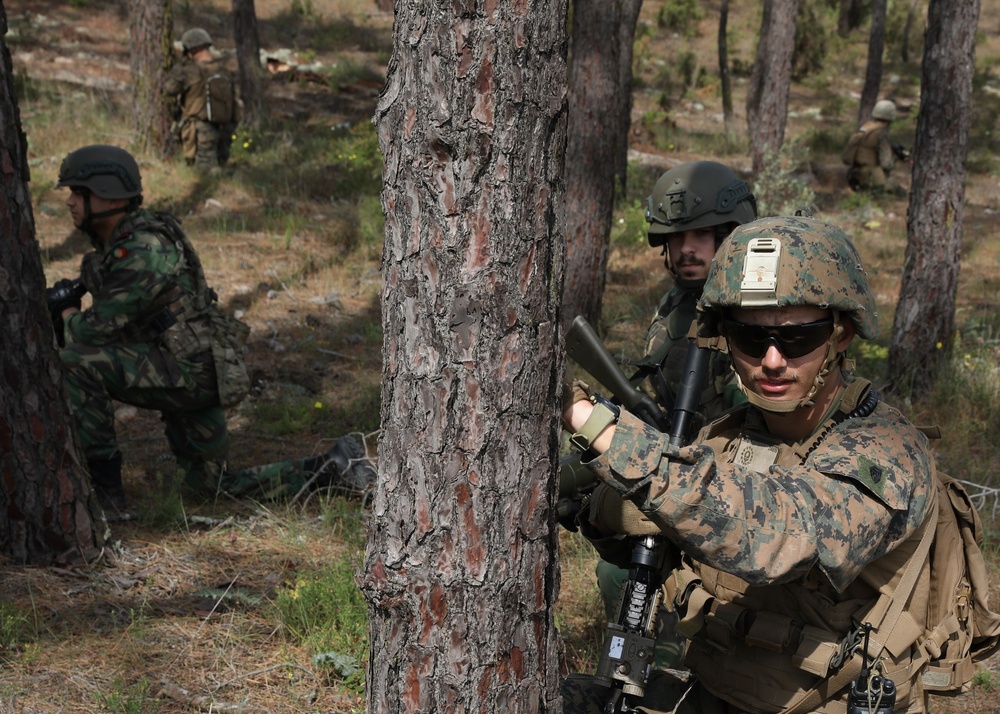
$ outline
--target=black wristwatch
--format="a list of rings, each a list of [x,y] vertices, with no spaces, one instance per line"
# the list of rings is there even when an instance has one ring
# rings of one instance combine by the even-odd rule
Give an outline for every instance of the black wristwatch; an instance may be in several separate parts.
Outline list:
[[[590,396],[590,401],[594,404],[594,408],[586,421],[577,432],[570,437],[570,442],[572,446],[582,452],[589,451],[592,444],[605,429],[619,420],[620,412],[620,407],[599,394],[595,393]]]

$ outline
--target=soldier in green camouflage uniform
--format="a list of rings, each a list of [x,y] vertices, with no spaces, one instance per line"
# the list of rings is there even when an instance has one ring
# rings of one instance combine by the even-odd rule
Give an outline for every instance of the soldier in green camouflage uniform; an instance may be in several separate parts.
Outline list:
[[[229,158],[234,131],[239,119],[239,106],[232,74],[212,52],[212,39],[204,29],[194,27],[183,34],[181,40],[184,56],[167,77],[164,90],[167,95],[176,98],[180,111],[179,133],[185,161],[202,170],[225,166]]]
[[[279,497],[297,493],[304,485],[335,486],[355,494],[368,493],[375,473],[359,441],[350,435],[339,438],[327,454],[227,472],[229,441],[224,407],[235,405],[247,394],[249,379],[241,353],[250,327],[221,312],[215,292],[208,287],[196,250],[173,216],[143,209],[140,169],[131,154],[115,146],[93,145],[71,152],[61,164],[58,186],[71,188],[67,203],[75,226],[89,235],[95,250],[83,256],[81,278],[93,304],[83,311],[81,297],[72,294],[50,308],[66,344],[60,356],[79,439],[98,498],[110,517],[128,517],[122,478],[122,458],[115,435],[114,401],[160,411],[165,433],[188,492],[203,495],[224,491],[235,496]]]
[[[925,662],[914,643],[927,626],[925,604],[930,589],[926,560],[916,558],[912,594],[892,623],[877,613],[918,549],[936,494],[927,439],[895,409],[881,401],[868,381],[856,376],[844,353],[855,336],[868,340],[877,336],[876,303],[856,251],[842,230],[805,217],[758,220],[738,228],[720,248],[699,303],[698,332],[702,345],[728,348],[748,401],[707,426],[690,446],[670,447],[668,438],[622,410],[620,414],[586,400],[569,399],[563,421],[595,455],[588,463],[602,481],[600,501],[631,503],[683,551],[682,561],[667,574],[663,592],[680,619],[678,630],[690,640],[684,662],[694,675],[689,684],[657,672],[648,685],[642,705],[652,711],[670,711],[684,693],[678,712],[845,712],[850,681],[860,669],[860,625],[870,619],[877,623],[868,652],[878,671],[896,683],[896,712],[926,712],[920,670]],[[566,681],[564,712],[597,712],[610,691],[582,677]],[[591,525],[601,531],[603,513],[591,511]],[[623,554],[605,551],[607,559],[623,563]]]

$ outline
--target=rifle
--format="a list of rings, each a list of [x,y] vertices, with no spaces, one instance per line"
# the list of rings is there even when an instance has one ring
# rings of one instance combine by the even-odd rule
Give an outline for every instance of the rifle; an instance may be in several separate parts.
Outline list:
[[[618,612],[613,622],[609,621],[596,676],[600,683],[613,690],[604,706],[605,714],[626,714],[638,711],[636,707],[644,695],[654,657],[655,645],[655,620],[662,595],[662,571],[667,558],[676,559],[674,547],[660,534],[633,537],[629,576],[622,586]],[[671,446],[682,446],[692,438],[692,427],[696,423],[697,409],[710,358],[710,349],[698,347],[692,339],[672,415],[666,415],[645,395],[638,392],[616,363],[584,317],[577,316],[567,333],[567,351],[572,358],[611,391],[616,400],[649,424],[667,433]]]
[[[901,144],[892,144],[891,147],[893,153],[898,160],[902,161],[906,161],[910,159],[911,154],[910,150],[906,148]]]
[[[46,289],[46,303],[52,319],[55,334],[59,347],[65,347],[62,312],[69,307],[81,308],[81,299],[88,291],[81,278],[72,280],[66,279],[57,281],[52,287]]]

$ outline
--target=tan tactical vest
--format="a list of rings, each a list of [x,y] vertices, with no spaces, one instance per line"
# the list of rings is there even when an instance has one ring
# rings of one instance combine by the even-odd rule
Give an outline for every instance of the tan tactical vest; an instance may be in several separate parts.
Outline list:
[[[922,526],[898,548],[871,564],[840,594],[824,576],[815,570],[804,580],[755,588],[737,577],[691,560],[670,576],[664,586],[667,602],[674,605],[681,620],[677,630],[692,639],[685,660],[707,690],[749,712],[795,711],[846,714],[846,696],[820,705],[849,682],[851,669],[845,662],[860,660],[861,624],[871,620],[892,636],[881,652],[873,642],[870,655],[883,658],[884,674],[897,684],[896,714],[924,712],[917,651],[913,643],[925,630],[924,616],[911,613],[926,613],[929,590],[927,578],[906,584],[913,596],[893,609],[890,597],[879,600],[879,590],[893,594],[903,579],[915,579],[916,571],[905,567],[920,547],[930,547]],[[810,442],[792,446],[763,442],[748,437],[734,438],[734,427],[741,417],[736,415],[713,424],[705,444],[762,472],[770,465],[799,466],[813,445],[834,422],[830,419]],[[840,410],[847,413],[857,406],[869,383],[858,379],[843,394]],[[880,403],[875,409],[890,408]]]

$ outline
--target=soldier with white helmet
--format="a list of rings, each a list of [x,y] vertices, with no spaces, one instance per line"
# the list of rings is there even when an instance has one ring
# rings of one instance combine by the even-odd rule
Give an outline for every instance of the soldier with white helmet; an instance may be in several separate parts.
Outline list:
[[[637,509],[684,552],[681,561],[665,576],[665,601],[679,615],[678,631],[688,639],[683,663],[696,676],[689,680],[654,672],[641,703],[645,712],[845,712],[851,685],[860,671],[863,623],[870,618],[877,630],[866,653],[883,677],[894,682],[895,712],[925,712],[921,670],[926,662],[915,642],[924,630],[929,589],[928,564],[914,556],[936,496],[932,459],[926,438],[895,409],[881,401],[869,381],[856,376],[845,352],[855,338],[874,339],[878,329],[875,300],[856,250],[841,229],[809,218],[768,218],[739,226],[719,248],[697,308],[700,344],[729,351],[739,383],[749,400],[705,427],[691,445],[679,447],[623,409],[597,406],[587,399],[568,399],[563,416],[568,431],[592,435],[587,463],[602,481],[601,486]],[[880,620],[872,604],[892,589],[912,558],[920,569],[897,621]],[[564,712],[596,712],[608,695],[585,679],[569,679],[564,690]]]
[[[847,179],[851,190],[902,195],[903,191],[899,184],[890,176],[898,158],[905,158],[908,154],[900,147],[893,147],[888,134],[889,126],[897,117],[897,108],[894,102],[884,98],[876,103],[869,121],[865,122],[850,138],[842,156],[843,163],[848,166]]]

